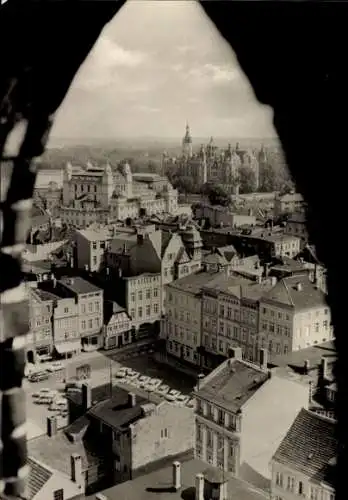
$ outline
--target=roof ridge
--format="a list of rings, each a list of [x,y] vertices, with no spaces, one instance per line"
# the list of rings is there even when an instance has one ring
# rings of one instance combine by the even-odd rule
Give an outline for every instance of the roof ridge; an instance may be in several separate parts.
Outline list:
[[[289,299],[292,306],[294,307],[294,303],[291,296],[290,292],[286,283],[285,279],[283,277],[282,281],[286,291]]]

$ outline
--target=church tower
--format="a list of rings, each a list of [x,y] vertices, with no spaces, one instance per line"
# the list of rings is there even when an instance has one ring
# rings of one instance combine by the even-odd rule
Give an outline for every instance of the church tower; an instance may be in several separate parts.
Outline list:
[[[182,142],[183,151],[183,155],[187,158],[192,158],[193,153],[192,148],[192,138],[190,133],[190,129],[188,123],[186,125],[186,132]]]

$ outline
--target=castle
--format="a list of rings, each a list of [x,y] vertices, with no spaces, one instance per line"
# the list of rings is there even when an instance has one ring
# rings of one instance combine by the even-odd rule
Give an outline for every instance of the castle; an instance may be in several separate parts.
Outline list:
[[[239,172],[241,168],[246,167],[250,168],[254,172],[255,178],[255,189],[258,189],[260,182],[260,165],[267,162],[266,153],[263,148],[258,152],[241,149],[237,143],[234,149],[230,143],[226,150],[219,149],[214,143],[213,137],[207,145],[201,145],[200,149],[197,154],[193,152],[193,143],[189,126],[187,123],[186,128],[186,132],[182,142],[182,156],[175,161],[176,166],[178,170],[178,175],[192,178],[195,183],[200,186],[208,182],[221,184],[235,188],[238,187]],[[171,161],[164,152],[163,159],[163,163],[164,169],[169,167]]]
[[[82,228],[87,227],[93,223],[107,224],[144,215],[151,215],[165,213],[176,214],[178,207],[178,194],[166,177],[155,174],[132,174],[131,169],[128,163],[123,163],[113,170],[108,163],[103,167],[97,167],[88,162],[85,167],[77,166],[67,163],[63,177],[63,205],[60,209],[60,213],[62,222]]]

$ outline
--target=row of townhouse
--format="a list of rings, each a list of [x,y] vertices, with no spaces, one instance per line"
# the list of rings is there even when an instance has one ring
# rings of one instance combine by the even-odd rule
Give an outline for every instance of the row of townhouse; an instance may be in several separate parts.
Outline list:
[[[86,351],[104,348],[118,347],[131,341],[131,320],[125,309],[114,303],[104,302],[103,290],[80,277],[65,277],[59,280],[54,279],[28,284],[29,297],[30,329],[27,342],[27,362],[35,362],[38,357],[42,359],[55,353],[62,356],[70,356],[78,353],[82,350]]]
[[[260,348],[266,348],[271,358],[281,354],[285,354],[333,339],[330,310],[326,302],[326,296],[310,279],[308,274],[288,276],[278,280],[274,276],[269,278],[254,280],[238,276],[228,276],[223,272],[212,272],[202,271],[173,282],[167,288],[165,308],[166,313],[161,325],[161,338],[166,344],[167,353],[200,367],[213,368],[229,355],[229,350],[233,347],[241,347],[245,359],[256,362]]]

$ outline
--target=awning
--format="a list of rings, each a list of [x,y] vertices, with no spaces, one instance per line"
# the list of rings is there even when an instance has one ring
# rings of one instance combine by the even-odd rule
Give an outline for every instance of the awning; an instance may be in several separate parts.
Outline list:
[[[60,344],[55,345],[55,348],[59,354],[63,354],[75,351],[80,351],[81,349],[81,345],[80,341],[73,341],[69,342],[65,342]]]

